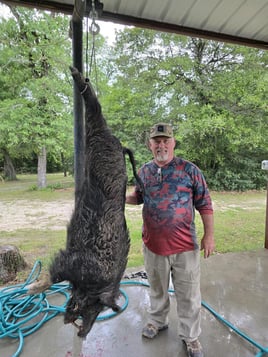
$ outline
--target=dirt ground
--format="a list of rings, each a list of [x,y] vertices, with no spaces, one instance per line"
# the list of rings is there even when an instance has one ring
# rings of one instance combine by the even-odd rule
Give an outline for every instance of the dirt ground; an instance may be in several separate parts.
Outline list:
[[[65,229],[73,210],[74,202],[71,198],[70,200],[60,200],[47,202],[39,200],[34,200],[0,201],[0,231],[11,232],[20,229],[28,229],[35,228],[33,229],[60,230]],[[230,210],[236,210],[237,208],[248,209],[259,209],[261,205],[265,206],[265,194],[263,198],[255,199],[245,202],[241,201],[236,204],[225,203],[224,200],[220,202],[214,201],[214,209],[223,211]],[[142,206],[132,206],[126,205],[126,213],[136,212],[134,213],[141,212]]]
[[[48,232],[53,231],[65,231],[72,214],[74,206],[74,199],[60,199],[53,201],[32,200],[20,199],[15,201],[13,200],[0,200],[0,245],[16,245],[17,239],[13,236],[11,240],[6,237],[6,232],[12,233],[21,230],[31,230]],[[37,256],[40,257],[46,257],[51,248],[50,244],[48,243],[23,252],[23,256],[27,264],[27,268],[13,280],[13,278],[8,284],[15,284],[23,282],[31,271]],[[141,214],[142,206],[129,206],[125,209],[131,214]],[[39,236],[43,236],[41,232]],[[2,285],[0,281],[0,288]]]
[[[18,200],[16,201],[0,201],[0,231],[11,232],[20,229],[30,229],[63,230],[65,229],[70,218],[74,207],[74,200],[61,200],[46,202],[39,200]],[[126,209],[129,213],[133,211],[138,212],[143,208],[140,206],[127,206]]]
[[[19,200],[15,201],[10,201],[0,202],[0,231],[14,231],[20,229],[42,229],[61,230],[65,228],[69,220],[72,213],[74,204],[73,200],[62,200],[47,202],[35,200],[31,201],[27,200]]]
[[[9,244],[17,245],[16,235],[15,231],[32,230],[40,230],[40,236],[43,242],[47,242],[42,234],[50,234],[50,231],[65,231],[72,214],[74,206],[74,199],[70,198],[58,199],[54,201],[32,200],[23,199],[13,200],[1,200],[0,196],[0,244],[4,245]],[[246,200],[242,199],[237,202],[225,200],[223,195],[219,201],[213,201],[214,209],[220,211],[235,211],[239,208],[245,210],[251,209],[257,210],[265,206],[265,194],[258,197],[249,195]],[[47,257],[48,252],[51,248],[50,243],[37,245],[31,249],[25,250],[23,255],[26,261],[29,265],[29,269],[19,275],[13,283],[17,283],[22,280],[24,281],[37,257]],[[142,205],[136,206],[126,205],[126,213],[129,217],[133,217],[141,216]],[[10,240],[5,233],[9,233],[9,238],[14,232],[15,236]]]

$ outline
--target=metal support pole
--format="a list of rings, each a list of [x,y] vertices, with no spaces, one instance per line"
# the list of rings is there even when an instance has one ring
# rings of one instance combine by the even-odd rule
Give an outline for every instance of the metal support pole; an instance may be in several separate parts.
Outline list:
[[[73,89],[74,99],[74,151],[74,166],[75,188],[75,202],[77,199],[78,193],[80,190],[84,177],[84,148],[85,144],[84,133],[85,132],[84,125],[84,115],[83,100],[81,95],[76,86],[74,84],[74,91]],[[72,19],[72,37],[73,59],[73,66],[77,68],[83,74],[83,58],[82,54],[83,48],[83,43],[82,39],[83,35],[83,25],[82,18],[76,18],[74,22]]]
[[[265,232],[265,241],[264,246],[267,250],[268,248],[268,160],[263,160],[261,165],[262,169],[262,170],[266,170],[267,174],[266,177],[267,182],[266,193],[266,215]]]
[[[266,217],[265,232],[265,248],[268,249],[268,174],[267,176],[267,188],[266,203]]]

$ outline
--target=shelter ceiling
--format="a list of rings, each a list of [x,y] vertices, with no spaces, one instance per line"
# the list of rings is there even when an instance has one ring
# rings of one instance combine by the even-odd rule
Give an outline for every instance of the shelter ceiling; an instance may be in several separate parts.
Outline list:
[[[111,21],[115,23],[155,29],[156,30],[176,33],[194,37],[198,37],[260,48],[264,49],[268,49],[268,0],[102,0],[101,3],[97,0],[96,2],[103,5],[103,9],[99,19],[105,21]],[[82,0],[2,0],[5,4],[27,6],[71,14],[74,12],[74,1],[83,2]],[[87,6],[91,6],[92,0],[83,0],[88,2]]]

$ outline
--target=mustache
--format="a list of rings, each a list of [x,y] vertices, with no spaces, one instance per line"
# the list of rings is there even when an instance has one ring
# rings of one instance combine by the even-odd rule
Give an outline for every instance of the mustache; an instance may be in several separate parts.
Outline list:
[[[164,154],[168,152],[168,150],[166,149],[161,148],[156,150],[157,154]]]

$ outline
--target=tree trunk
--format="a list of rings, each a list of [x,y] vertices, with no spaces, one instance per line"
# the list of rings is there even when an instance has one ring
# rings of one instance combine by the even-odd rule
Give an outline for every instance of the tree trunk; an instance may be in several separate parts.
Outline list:
[[[3,151],[4,155],[4,178],[10,181],[17,180],[16,173],[14,166],[8,152],[5,150]]]
[[[64,154],[61,152],[61,159],[64,175],[64,177],[67,177],[67,166]]]
[[[22,270],[26,268],[27,265],[20,253],[18,248],[14,246],[8,245],[6,246],[0,246],[0,282],[2,283],[6,283],[10,281],[15,279],[16,277],[17,272]]]
[[[47,163],[46,152],[46,148],[47,147],[43,146],[38,156],[38,188],[45,188],[46,186],[46,167]]]

